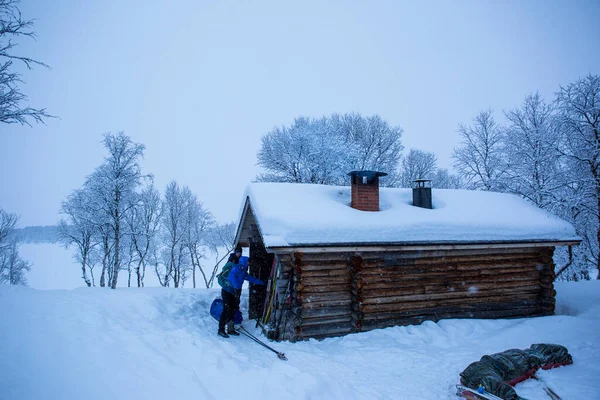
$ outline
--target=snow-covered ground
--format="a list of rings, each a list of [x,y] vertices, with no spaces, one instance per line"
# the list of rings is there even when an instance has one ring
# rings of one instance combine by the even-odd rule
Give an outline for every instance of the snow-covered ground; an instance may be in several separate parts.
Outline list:
[[[444,320],[437,323],[427,322],[417,326],[395,327],[320,341],[269,343],[272,347],[287,354],[288,361],[279,360],[275,354],[242,336],[223,339],[216,335],[217,323],[209,316],[208,309],[219,290],[146,288],[44,290],[0,285],[0,399],[26,399],[301,399],[453,399],[460,372],[483,355],[542,342],[564,344],[573,356],[574,365],[538,373],[564,399],[600,399],[600,346],[597,341],[600,328],[600,282],[557,283],[557,316],[507,320]],[[517,385],[517,393],[531,400],[547,398],[539,383],[530,380]],[[253,321],[245,321],[243,326],[257,334]]]

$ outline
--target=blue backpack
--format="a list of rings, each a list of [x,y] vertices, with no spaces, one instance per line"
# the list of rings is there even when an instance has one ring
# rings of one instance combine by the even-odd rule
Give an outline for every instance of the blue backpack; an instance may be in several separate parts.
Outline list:
[[[210,307],[210,313],[212,317],[219,321],[221,315],[223,310],[223,302],[221,298],[216,298],[212,303]],[[243,320],[243,317],[240,311],[236,310],[234,314],[233,320],[234,324],[241,324]]]

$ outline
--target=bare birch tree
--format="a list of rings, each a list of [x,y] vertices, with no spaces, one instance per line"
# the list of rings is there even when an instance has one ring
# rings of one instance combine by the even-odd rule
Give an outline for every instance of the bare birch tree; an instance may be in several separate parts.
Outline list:
[[[7,244],[9,236],[13,230],[18,220],[18,216],[16,214],[7,212],[0,207],[0,248]]]
[[[552,106],[544,102],[540,95],[537,93],[527,96],[521,108],[511,110],[505,113],[509,123],[506,131],[505,150],[507,157],[508,165],[503,183],[507,191],[517,194],[529,200],[540,208],[549,209],[553,203],[554,194],[564,182],[560,177],[562,169],[560,155],[556,150],[560,143],[560,134]]]
[[[400,186],[407,188],[411,187],[413,181],[417,179],[432,179],[437,169],[437,159],[434,153],[424,151],[416,149],[410,149],[407,155],[403,157],[401,164],[400,182]]]
[[[10,238],[7,245],[0,249],[0,284],[18,285],[27,286],[27,281],[26,274],[31,268],[31,264],[20,257],[18,250],[18,242],[16,238]]]
[[[25,56],[15,54],[14,52],[17,46],[16,39],[21,38],[35,39],[35,34],[33,30],[33,20],[24,19],[19,9],[19,0],[0,0],[0,122],[9,124],[16,123],[31,125],[28,119],[32,119],[36,122],[43,122],[44,118],[53,117],[44,110],[23,106],[27,101],[27,96],[20,90],[20,85],[24,83],[20,74],[14,71],[13,61],[21,62],[28,70],[38,66],[49,68],[44,63]]]
[[[145,274],[148,263],[148,259],[151,255],[151,251],[155,244],[159,230],[162,213],[162,208],[160,194],[151,183],[140,193],[137,206],[133,208],[132,212],[128,221],[132,235],[132,244],[137,255],[136,259],[137,263],[135,267],[135,271],[138,287],[143,287]]]
[[[26,272],[30,271],[31,264],[21,258],[18,252],[18,240],[13,233],[15,225],[18,221],[18,217],[16,214],[7,212],[0,208],[0,284],[19,285],[27,286]]]
[[[74,244],[76,248],[75,259],[81,264],[82,278],[88,287],[92,286],[92,280],[88,275],[89,265],[93,265],[90,261],[90,256],[97,243],[96,227],[92,210],[90,208],[90,201],[89,194],[81,189],[75,191],[62,203],[60,212],[65,215],[66,219],[61,219],[59,223],[59,241],[67,248]]]
[[[459,132],[462,138],[460,146],[455,149],[453,155],[455,168],[466,180],[467,185],[474,189],[493,191],[502,189],[501,182],[506,170],[506,163],[504,159],[503,138],[503,132],[494,119],[492,110],[481,111],[475,118],[471,126],[459,124]]]
[[[189,254],[192,271],[193,287],[196,288],[196,269],[201,273],[206,287],[209,288],[209,281],[203,268],[201,260],[206,258],[206,252],[209,247],[207,240],[207,234],[209,230],[215,223],[214,219],[211,213],[204,209],[202,204],[186,185],[181,192],[186,205],[185,226],[185,236],[184,240]]]
[[[115,134],[108,133],[104,135],[103,144],[109,152],[103,163],[87,178],[85,185],[91,191],[93,204],[98,220],[102,222],[99,227],[102,233],[105,250],[105,259],[112,258],[107,271],[109,276],[108,285],[114,290],[117,285],[119,272],[123,265],[122,257],[125,250],[125,245],[123,236],[128,234],[126,220],[135,203],[136,190],[141,183],[143,177],[139,163],[144,151],[144,146],[133,142],[122,132]]]
[[[564,87],[561,87],[556,100],[560,112],[559,117],[565,143],[560,151],[573,162],[580,174],[576,187],[582,187],[578,192],[583,195],[579,200],[580,212],[584,214],[584,219],[591,225],[587,229],[589,234],[583,237],[589,241],[586,257],[597,269],[597,278],[600,279],[600,259],[599,255],[600,241],[600,75],[590,75]]]
[[[442,168],[438,168],[435,172],[432,177],[432,187],[442,189],[461,189],[465,188],[465,184],[459,175],[454,174],[450,173],[447,169]]]
[[[187,204],[179,185],[173,180],[166,188],[163,202],[162,229],[163,234],[162,239],[165,246],[161,253],[161,257],[165,268],[162,279],[162,284],[167,287],[170,285],[170,281],[172,278],[174,287],[178,288],[181,282],[182,274],[185,274],[185,268],[189,259],[187,256],[187,248],[185,243]]]

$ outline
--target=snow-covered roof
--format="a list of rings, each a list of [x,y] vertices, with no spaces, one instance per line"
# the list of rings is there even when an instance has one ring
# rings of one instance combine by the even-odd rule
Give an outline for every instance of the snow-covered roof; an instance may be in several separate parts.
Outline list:
[[[365,245],[384,244],[434,244],[508,242],[555,242],[580,241],[572,225],[532,205],[518,196],[500,193],[464,190],[432,189],[433,210],[412,206],[412,190],[401,188],[380,188],[380,212],[359,211],[350,207],[350,187],[307,184],[271,183],[252,183],[245,189],[244,204],[249,204],[261,234],[265,247],[312,246],[361,244]],[[244,220],[238,228],[238,239]],[[242,208],[242,218],[246,214]]]

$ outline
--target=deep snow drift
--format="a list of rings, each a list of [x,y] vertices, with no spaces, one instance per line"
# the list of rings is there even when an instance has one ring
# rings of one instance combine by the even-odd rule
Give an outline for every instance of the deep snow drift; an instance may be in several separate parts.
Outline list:
[[[564,399],[600,399],[600,346],[597,341],[600,328],[600,281],[557,284],[557,316],[504,320],[444,320],[437,323],[427,322],[417,326],[395,327],[320,341],[269,344],[287,355],[289,361],[281,361],[273,353],[242,336],[223,339],[216,336],[217,324],[208,314],[209,303],[218,295],[219,290],[146,288],[109,290],[100,288],[44,291],[19,287],[0,286],[0,399],[26,399],[259,399],[456,399],[454,387],[462,370],[485,354],[498,352],[511,348],[527,348],[533,343],[547,342],[565,345],[573,356],[574,365],[538,373]],[[548,398],[537,382],[529,380],[516,386],[518,394],[531,400]],[[253,321],[244,321],[244,327],[257,334]]]

